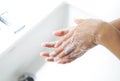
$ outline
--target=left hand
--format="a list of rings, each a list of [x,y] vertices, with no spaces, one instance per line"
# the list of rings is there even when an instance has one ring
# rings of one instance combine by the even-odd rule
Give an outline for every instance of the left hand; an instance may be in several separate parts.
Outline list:
[[[43,43],[44,48],[45,47],[50,47],[48,48],[52,47],[56,49],[54,51],[50,53],[44,52],[41,53],[41,56],[45,56],[47,61],[57,62],[58,63],[63,64],[71,62],[76,59],[82,55],[91,48],[95,46],[96,46],[98,41],[96,39],[98,38],[96,38],[99,33],[98,32],[100,31],[100,25],[103,24],[104,24],[104,22],[100,20],[90,19],[80,19],[82,20],[78,20],[75,22],[79,25],[70,29],[57,31],[53,34],[56,36],[58,36],[63,37],[63,38],[59,40],[59,41],[55,43],[56,42],[51,43],[49,42]],[[99,28],[99,31],[98,30]]]

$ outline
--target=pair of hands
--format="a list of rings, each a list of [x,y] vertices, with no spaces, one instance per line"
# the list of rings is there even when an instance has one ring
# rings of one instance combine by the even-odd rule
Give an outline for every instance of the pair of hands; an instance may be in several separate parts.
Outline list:
[[[42,46],[50,48],[54,48],[54,51],[50,53],[46,52],[41,52],[40,55],[45,57],[46,61],[51,62],[56,62],[60,64],[64,64],[69,63],[73,61],[84,54],[86,52],[91,48],[97,45],[99,42],[98,40],[101,34],[100,31],[103,30],[102,24],[104,24],[106,23],[100,20],[94,19],[77,19],[79,20],[75,20],[75,23],[78,25],[74,27],[69,29],[65,29],[57,31],[53,32],[54,36],[57,36],[62,38],[56,42],[44,42],[42,45]]]

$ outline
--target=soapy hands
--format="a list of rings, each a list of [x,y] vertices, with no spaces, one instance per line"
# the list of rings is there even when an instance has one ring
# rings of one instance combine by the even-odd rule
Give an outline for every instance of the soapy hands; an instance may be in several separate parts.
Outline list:
[[[60,64],[64,64],[69,63],[73,61],[84,54],[86,52],[91,48],[95,46],[99,43],[98,39],[98,35],[99,37],[100,35],[99,31],[101,30],[101,26],[100,25],[104,23],[103,21],[95,19],[79,19],[74,21],[76,22],[77,26],[74,27],[69,29],[65,29],[57,31],[54,32],[54,35],[62,38],[56,42],[46,42],[42,44],[42,46],[50,48],[54,48],[54,51],[50,53],[46,52],[41,52],[40,55],[45,57],[47,61],[52,62],[56,62]]]

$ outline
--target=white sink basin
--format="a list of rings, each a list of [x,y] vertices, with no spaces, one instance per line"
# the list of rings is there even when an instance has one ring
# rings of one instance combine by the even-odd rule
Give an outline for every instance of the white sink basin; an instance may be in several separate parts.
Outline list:
[[[52,31],[71,26],[75,25],[75,23],[73,21],[74,19],[79,18],[95,18],[94,16],[72,6],[67,4],[62,4],[51,13],[42,21],[40,22],[36,25],[25,35],[18,41],[8,49],[5,51],[2,57],[1,59],[0,57],[0,81],[18,81],[18,78],[24,74],[27,73],[34,74],[32,75],[36,76],[36,81],[83,81],[120,81],[120,76],[119,78],[120,72],[120,65],[119,60],[116,59],[108,50],[101,46],[98,46],[94,48],[87,52],[84,56],[69,64],[64,65],[60,65],[55,63],[46,63],[44,60],[44,58],[39,56],[39,54],[41,51],[48,50],[40,46],[42,42],[47,41],[54,41],[57,39],[56,38],[52,36]]]

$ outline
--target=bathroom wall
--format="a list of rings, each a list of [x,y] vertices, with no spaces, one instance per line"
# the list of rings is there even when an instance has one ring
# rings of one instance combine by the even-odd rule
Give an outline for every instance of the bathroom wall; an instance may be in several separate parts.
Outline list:
[[[83,10],[84,10],[92,14],[92,15],[96,16],[101,19],[108,21],[110,21],[117,18],[120,18],[120,14],[119,16],[120,12],[120,4],[119,6],[120,0],[67,0],[68,2],[72,4],[77,6]]]

